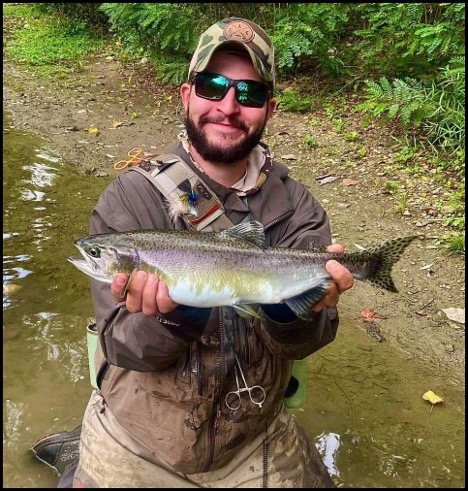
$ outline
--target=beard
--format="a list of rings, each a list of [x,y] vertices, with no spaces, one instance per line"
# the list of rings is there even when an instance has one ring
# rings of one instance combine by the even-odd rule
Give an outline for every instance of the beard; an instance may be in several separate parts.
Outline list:
[[[188,138],[201,157],[210,162],[216,164],[232,164],[241,160],[245,159],[260,141],[266,125],[267,120],[266,116],[262,125],[253,133],[248,135],[237,144],[216,144],[209,141],[206,133],[202,126],[207,123],[218,123],[228,119],[231,125],[247,133],[248,127],[245,123],[237,119],[221,117],[216,118],[205,116],[200,118],[198,127],[189,114],[189,110],[186,111],[185,124]],[[229,137],[226,135],[226,141],[229,142]]]

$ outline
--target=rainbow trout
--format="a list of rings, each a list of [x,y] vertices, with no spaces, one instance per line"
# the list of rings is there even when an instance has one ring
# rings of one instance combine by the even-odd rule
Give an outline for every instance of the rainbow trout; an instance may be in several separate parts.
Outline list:
[[[382,244],[356,252],[334,253],[265,246],[263,225],[259,222],[251,221],[234,226],[220,232],[206,233],[183,231],[146,230],[122,233],[111,233],[87,236],[74,242],[85,259],[67,258],[70,262],[83,272],[96,280],[111,283],[113,276],[119,272],[130,274],[138,269],[158,275],[167,285],[172,300],[177,303],[197,307],[233,306],[241,315],[256,315],[252,304],[276,304],[284,301],[303,320],[311,317],[311,308],[323,297],[331,279],[325,268],[325,263],[332,258],[345,266],[356,279],[365,281],[392,292],[397,291],[391,276],[392,266],[397,262],[405,248],[414,240],[415,236],[392,239]]]

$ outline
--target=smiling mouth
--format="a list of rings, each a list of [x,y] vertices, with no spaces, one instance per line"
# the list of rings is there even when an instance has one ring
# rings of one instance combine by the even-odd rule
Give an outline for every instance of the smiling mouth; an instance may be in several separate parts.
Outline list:
[[[210,123],[228,128],[235,129],[246,133],[248,129],[243,121],[231,120],[225,117],[220,118],[210,117],[206,118],[201,118],[200,123],[205,125]]]
[[[230,125],[232,124],[215,123],[211,123],[213,126],[213,130],[214,130],[221,134],[230,135],[245,135],[245,130],[236,126]]]
[[[242,129],[236,126],[234,126],[228,123],[229,124],[221,123],[213,123],[217,126],[219,126],[228,129],[236,131],[243,131]]]

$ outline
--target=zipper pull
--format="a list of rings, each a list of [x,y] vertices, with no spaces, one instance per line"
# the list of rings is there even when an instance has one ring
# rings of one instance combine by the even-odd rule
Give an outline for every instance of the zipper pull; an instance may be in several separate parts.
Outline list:
[[[219,429],[218,422],[221,415],[221,411],[219,401],[216,406],[216,415],[214,425],[214,432],[215,436],[218,436],[219,432]]]

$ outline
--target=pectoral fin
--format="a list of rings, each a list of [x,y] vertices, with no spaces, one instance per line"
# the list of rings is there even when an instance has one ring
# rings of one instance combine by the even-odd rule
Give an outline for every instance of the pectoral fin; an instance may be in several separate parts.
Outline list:
[[[284,300],[284,301],[297,316],[305,320],[309,320],[314,318],[314,313],[312,309],[324,296],[326,294],[328,285],[331,279],[323,279],[317,286],[298,295]]]
[[[120,293],[120,299],[124,300],[129,290],[130,286],[135,274],[137,271],[137,269],[134,269],[129,276],[127,282],[124,287]]]

